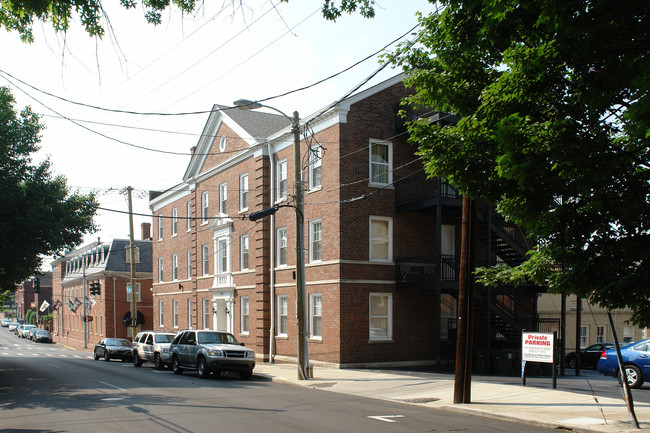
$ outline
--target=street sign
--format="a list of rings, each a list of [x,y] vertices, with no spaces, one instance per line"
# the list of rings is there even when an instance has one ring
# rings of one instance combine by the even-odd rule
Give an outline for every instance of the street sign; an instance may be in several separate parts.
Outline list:
[[[526,361],[548,363],[553,363],[554,361],[553,353],[554,349],[554,333],[526,333],[525,331],[522,335],[522,361]]]

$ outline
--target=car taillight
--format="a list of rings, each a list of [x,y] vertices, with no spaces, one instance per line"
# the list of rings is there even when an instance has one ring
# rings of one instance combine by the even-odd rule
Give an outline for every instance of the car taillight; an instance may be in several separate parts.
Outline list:
[[[600,359],[605,359],[607,358],[606,354],[606,350],[603,350],[601,354]]]

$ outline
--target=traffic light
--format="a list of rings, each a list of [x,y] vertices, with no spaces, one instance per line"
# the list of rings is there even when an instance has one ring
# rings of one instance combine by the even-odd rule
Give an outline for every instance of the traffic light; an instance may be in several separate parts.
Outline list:
[[[91,282],[90,284],[89,291],[91,295],[100,295],[101,291],[101,284],[98,282]]]
[[[40,278],[36,277],[33,282],[33,285],[34,293],[40,293]]]

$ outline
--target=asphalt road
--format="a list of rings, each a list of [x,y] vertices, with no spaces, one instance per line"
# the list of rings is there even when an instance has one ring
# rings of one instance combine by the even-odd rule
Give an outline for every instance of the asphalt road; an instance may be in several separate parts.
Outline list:
[[[91,353],[74,351],[57,345],[36,344],[18,338],[1,327],[0,332],[0,427],[3,432],[128,432],[219,432],[226,431],[249,432],[356,432],[360,433],[407,432],[551,432],[543,428],[466,415],[401,403],[363,398],[285,384],[271,382],[260,376],[247,380],[231,377],[200,379],[192,371],[176,376],[170,370],[157,371],[150,367],[134,368],[131,363],[94,361]]]

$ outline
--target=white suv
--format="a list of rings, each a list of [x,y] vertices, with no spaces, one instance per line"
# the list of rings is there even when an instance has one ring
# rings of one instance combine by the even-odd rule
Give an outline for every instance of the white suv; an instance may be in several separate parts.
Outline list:
[[[135,367],[140,367],[144,362],[148,361],[153,362],[156,369],[163,369],[169,361],[169,345],[176,334],[165,332],[143,331],[138,333],[133,341],[132,345],[133,363]]]

